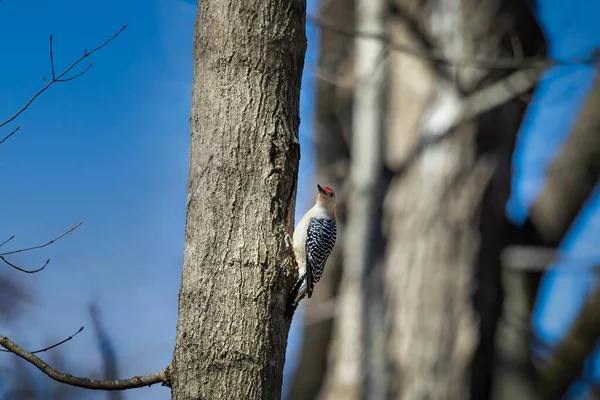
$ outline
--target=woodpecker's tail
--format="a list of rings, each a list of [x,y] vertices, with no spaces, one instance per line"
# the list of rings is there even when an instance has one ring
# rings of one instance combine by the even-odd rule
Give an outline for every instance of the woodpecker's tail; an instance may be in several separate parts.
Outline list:
[[[294,286],[291,291],[288,297],[287,305],[286,310],[286,317],[292,317],[294,312],[296,309],[299,302],[306,294],[306,277],[304,273]]]

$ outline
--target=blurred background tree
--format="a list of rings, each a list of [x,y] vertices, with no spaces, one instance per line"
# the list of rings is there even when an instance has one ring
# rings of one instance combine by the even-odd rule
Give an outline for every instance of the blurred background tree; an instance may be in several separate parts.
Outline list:
[[[600,154],[597,80],[587,97],[568,135],[546,126],[546,135],[565,136],[557,155],[551,156],[540,188],[520,216],[513,212],[520,197],[519,182],[531,167],[519,159],[526,150],[536,154],[548,152],[548,146],[535,148],[527,133],[533,129],[531,120],[552,106],[542,98],[565,85],[561,80],[577,81],[584,93],[598,65],[594,50],[600,41],[600,29],[574,25],[556,34],[561,5],[540,1],[429,2],[324,0],[309,21],[319,32],[319,62],[308,67],[316,82],[314,141],[317,153],[316,180],[340,188],[340,239],[327,269],[327,276],[304,306],[303,344],[288,394],[290,399],[341,398],[557,399],[586,392],[569,390],[585,372],[585,362],[594,352],[598,338],[596,296],[591,295],[563,340],[548,341],[539,325],[544,305],[550,302],[540,289],[545,275],[586,273],[592,281],[600,247],[594,247],[581,256],[568,253],[562,243],[578,217],[593,223],[595,211],[582,214],[598,183]],[[575,37],[585,37],[586,46],[564,50]],[[551,318],[569,323],[566,315],[553,313]],[[577,10],[598,8],[588,1]]]

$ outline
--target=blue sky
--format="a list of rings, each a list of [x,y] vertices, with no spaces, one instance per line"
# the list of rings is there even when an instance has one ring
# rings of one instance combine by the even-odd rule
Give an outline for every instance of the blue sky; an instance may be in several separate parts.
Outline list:
[[[39,253],[13,258],[25,266],[36,266],[49,256],[54,261],[38,275],[25,276],[8,268],[3,273],[14,276],[35,294],[35,302],[24,319],[2,330],[24,346],[37,347],[63,338],[84,325],[90,327],[87,309],[88,300],[97,299],[120,359],[123,376],[147,373],[160,369],[170,362],[174,338],[182,257],[189,142],[189,120],[192,70],[191,49],[195,8],[190,2],[174,0],[80,2],[71,0],[49,2],[4,0],[0,4],[0,54],[6,55],[0,69],[0,121],[12,115],[43,83],[42,76],[49,76],[48,35],[54,34],[54,56],[58,72],[84,52],[105,40],[126,23],[128,27],[120,37],[93,57],[95,64],[81,79],[56,85],[38,99],[13,126],[22,125],[21,131],[0,147],[0,185],[5,189],[0,239],[16,233],[15,246],[41,243],[80,221],[85,223],[79,230]],[[515,194],[508,209],[517,221],[543,182],[543,169],[565,137],[594,74],[586,67],[569,67],[549,74],[541,85],[523,128],[516,159]],[[582,56],[600,41],[600,33],[593,18],[600,13],[600,3],[590,0],[579,2],[579,9],[569,8],[569,1],[544,1],[540,16],[550,33],[553,54],[567,57]],[[547,299],[541,303],[536,325],[545,338],[556,340],[564,331],[591,282],[589,274],[553,273],[544,284]],[[301,104],[301,137],[302,153],[297,214],[308,208],[313,196],[312,105],[314,79],[305,72]],[[600,234],[599,195],[564,246],[574,255],[599,256],[592,239]],[[86,330],[62,349],[70,355],[70,373],[89,365],[100,366],[92,332]],[[126,399],[168,399],[168,390],[160,387],[127,391]],[[286,376],[290,373],[300,336],[297,317],[291,332]],[[307,64],[316,65],[317,55],[316,29],[309,26]],[[317,0],[308,1],[310,13],[315,11]]]
[[[102,314],[119,355],[123,376],[147,373],[162,368],[170,362],[174,338],[182,256],[188,159],[191,82],[191,48],[195,7],[187,3],[167,0],[83,2],[70,0],[51,2],[5,0],[0,5],[1,52],[5,55],[0,83],[1,115],[8,117],[43,85],[42,76],[49,76],[48,35],[54,34],[54,54],[57,70],[61,70],[88,49],[102,42],[127,22],[128,27],[122,35],[94,57],[95,65],[84,76],[73,82],[57,85],[41,96],[19,120],[21,131],[1,147],[0,167],[5,171],[0,178],[4,191],[2,237],[17,233],[15,244],[34,244],[48,239],[82,219],[85,223],[79,230],[43,251],[13,259],[25,265],[37,265],[47,257],[54,259],[47,269],[38,275],[24,276],[15,271],[7,270],[35,293],[35,303],[28,316],[7,330],[13,338],[25,346],[37,347],[70,334],[83,325],[90,327],[87,311],[87,302],[95,297],[102,307]],[[92,332],[84,332],[62,349],[68,353],[73,373],[88,365],[100,366]],[[168,399],[168,390],[158,387],[127,392],[126,399]]]

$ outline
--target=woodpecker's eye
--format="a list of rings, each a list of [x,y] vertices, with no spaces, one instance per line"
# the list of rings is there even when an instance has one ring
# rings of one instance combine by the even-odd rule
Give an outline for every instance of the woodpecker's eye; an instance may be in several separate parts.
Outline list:
[[[331,192],[329,195],[330,198],[333,198],[334,196],[333,192],[332,194]]]

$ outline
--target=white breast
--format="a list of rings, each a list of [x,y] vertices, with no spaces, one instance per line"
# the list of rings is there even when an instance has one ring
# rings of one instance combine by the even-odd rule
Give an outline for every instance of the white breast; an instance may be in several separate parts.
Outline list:
[[[321,205],[316,204],[304,215],[297,225],[293,235],[293,245],[299,269],[299,273],[300,275],[304,274],[306,267],[306,250],[305,245],[308,228],[311,218],[315,218],[326,219],[330,218],[326,208]]]

